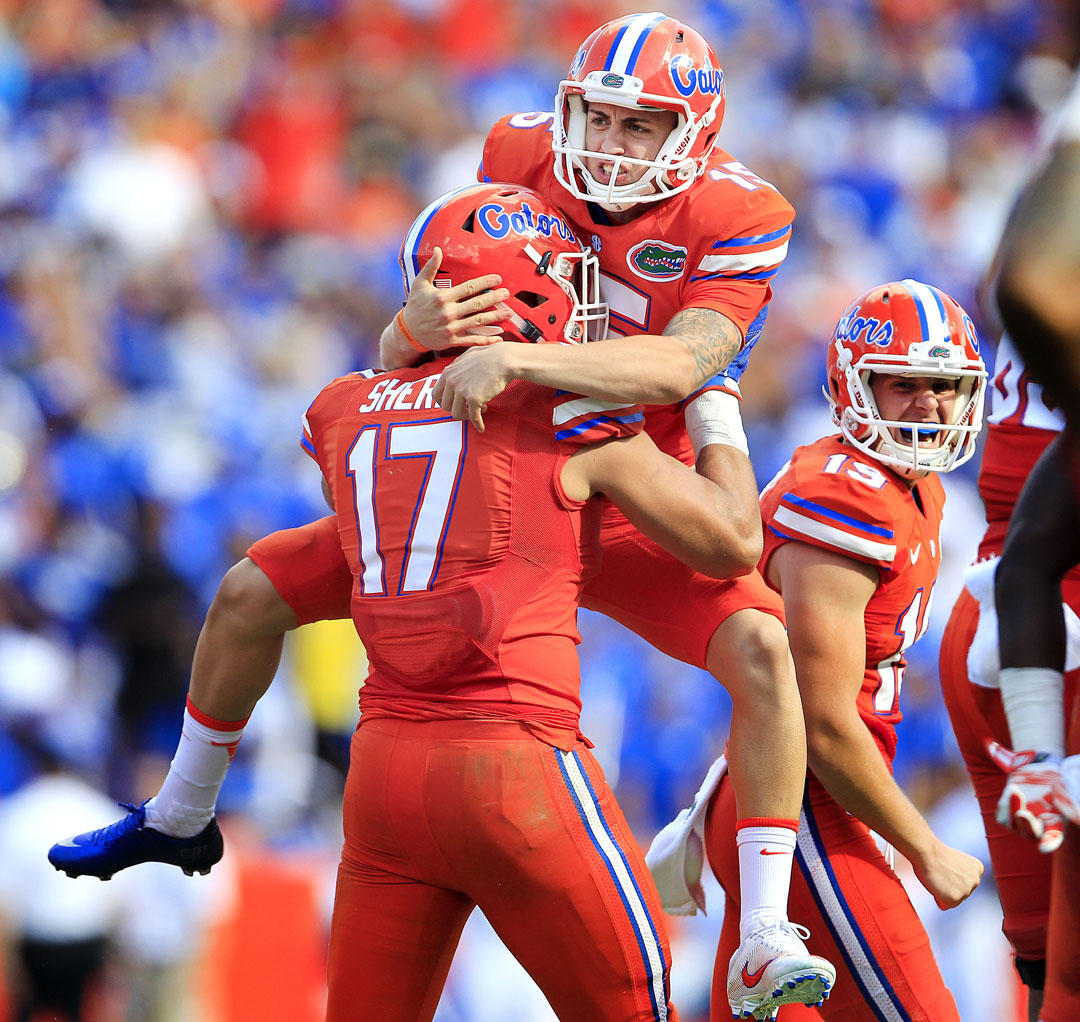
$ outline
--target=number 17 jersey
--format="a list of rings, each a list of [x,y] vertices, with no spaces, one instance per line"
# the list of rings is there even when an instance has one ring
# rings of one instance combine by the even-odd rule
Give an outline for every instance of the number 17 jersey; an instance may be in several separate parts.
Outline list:
[[[341,545],[353,575],[352,618],[368,653],[371,673],[359,696],[365,717],[518,719],[560,748],[577,735],[580,707],[576,615],[583,580],[598,566],[599,507],[570,499],[561,488],[561,470],[567,458],[585,444],[639,432],[643,416],[639,406],[621,407],[516,381],[487,406],[484,433],[447,415],[432,396],[445,360],[383,373],[358,373],[335,380],[321,392],[306,413],[302,446],[318,462],[333,498]]]

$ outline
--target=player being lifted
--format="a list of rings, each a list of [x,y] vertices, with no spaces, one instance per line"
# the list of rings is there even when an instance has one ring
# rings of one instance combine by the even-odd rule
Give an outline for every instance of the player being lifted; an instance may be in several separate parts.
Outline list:
[[[764,322],[772,278],[786,254],[793,211],[780,194],[716,146],[724,108],[723,74],[712,48],[693,29],[659,12],[620,18],[598,29],[582,44],[557,92],[555,112],[505,116],[488,134],[480,175],[526,183],[558,206],[599,255],[602,293],[611,306],[612,333],[627,335],[577,348],[493,344],[470,351],[443,375],[436,394],[445,407],[481,426],[485,404],[516,378],[616,401],[635,400],[646,403],[646,428],[661,447],[740,496],[749,510],[758,498],[738,415],[738,382]],[[640,536],[614,508],[604,518],[602,571],[586,588],[582,604],[624,623],[665,653],[707,669],[725,685],[734,701],[729,750],[740,827],[775,852],[789,850],[798,826],[798,807],[804,773],[804,738],[799,701],[782,622],[782,602],[755,573],[720,584],[694,575]],[[756,842],[743,864],[747,890],[741,933],[745,951],[772,963],[775,974],[814,976],[828,985],[832,974],[807,958],[802,940],[786,919],[790,857],[762,858]],[[418,266],[403,318],[383,334],[382,359],[387,366],[413,361],[418,346],[441,348],[486,325],[485,295],[455,302],[436,284],[438,265]],[[768,1009],[799,996],[787,991],[779,1001],[765,980],[732,993],[732,1002]],[[498,281],[485,278],[477,288],[497,288]]]
[[[818,1010],[793,1006],[783,1018],[855,1020],[907,1019],[913,1022],[959,1022],[957,1010],[936,966],[927,935],[895,874],[870,833],[874,830],[910,860],[919,879],[941,908],[955,907],[973,891],[983,870],[978,860],[941,842],[892,778],[891,765],[896,751],[905,650],[922,634],[940,560],[939,531],[945,494],[936,473],[949,471],[971,458],[980,426],[986,377],[973,325],[958,303],[937,289],[910,279],[870,289],[847,307],[829,344],[827,393],[840,433],[799,449],[761,495],[765,537],[761,571],[785,602],[789,636],[806,718],[809,770],[798,838],[792,849],[797,866],[791,892],[791,913],[812,928],[810,947],[838,964],[837,992]],[[683,875],[690,834],[703,836],[708,860],[729,896],[714,977],[712,1019],[724,1018],[723,999],[763,968],[759,957],[735,955],[741,859],[732,836],[737,813],[733,788],[717,767],[694,803],[710,809],[684,813],[658,836],[648,855],[666,907],[694,909]]]
[[[711,48],[694,29],[657,11],[618,19],[598,28],[580,48],[558,93],[555,114],[517,114],[495,125],[485,146],[482,176],[526,184],[557,208],[580,237],[589,240],[600,261],[602,294],[612,308],[612,333],[626,336],[584,346],[490,344],[469,353],[442,374],[436,395],[445,407],[481,426],[484,409],[513,377],[612,402],[646,404],[646,428],[659,447],[695,468],[730,494],[739,544],[758,542],[757,492],[738,413],[738,381],[763,324],[772,278],[786,254],[793,211],[780,194],[716,146],[724,108],[724,75]],[[796,832],[805,765],[805,734],[780,601],[755,571],[721,582],[696,574],[641,535],[616,509],[608,508],[603,525],[603,570],[587,584],[582,602],[626,624],[664,652],[707,669],[729,689],[733,706],[729,753],[741,824],[783,852]],[[331,518],[258,541],[224,580],[196,654],[185,733],[201,725],[220,742],[238,741],[247,715],[272,678],[284,630],[309,621],[348,616],[352,579]],[[405,265],[410,289],[407,305],[382,335],[383,366],[401,367],[437,349],[492,340],[481,335],[502,319],[509,292],[494,273],[444,288],[438,257]],[[830,965],[809,955],[786,915],[790,870],[763,869],[764,859],[749,854],[742,874],[758,895],[744,899],[743,943],[786,970],[813,977],[811,999],[833,979]],[[208,823],[223,766],[206,770],[192,814],[192,792],[169,779],[147,809],[152,827],[165,835],[190,838]],[[773,994],[758,987],[737,992],[768,1010]],[[512,348],[545,350],[538,358],[518,359]]]

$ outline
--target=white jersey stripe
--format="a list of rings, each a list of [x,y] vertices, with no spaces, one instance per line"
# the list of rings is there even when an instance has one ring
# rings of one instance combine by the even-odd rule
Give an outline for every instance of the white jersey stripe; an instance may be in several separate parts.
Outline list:
[[[773,520],[776,524],[795,533],[799,533],[861,556],[881,561],[892,561],[896,555],[896,546],[863,538],[796,512],[781,504],[774,513]]]
[[[592,840],[616,883],[621,897],[630,914],[630,920],[649,971],[657,1022],[664,1022],[668,1019],[665,983],[665,965],[662,951],[640,894],[622,853],[614,841],[602,816],[595,797],[575,753],[555,749],[564,778],[570,788],[580,815]]]
[[[786,241],[782,244],[759,252],[722,255],[706,255],[699,264],[698,269],[703,272],[746,271],[773,266],[783,261],[787,253],[790,242]]]
[[[553,424],[557,426],[583,415],[619,409],[629,409],[633,407],[625,402],[611,402],[589,397],[584,397],[555,406],[553,410]]]
[[[637,14],[625,27],[615,52],[608,60],[607,70],[630,76],[634,73],[633,65],[640,49],[639,44],[644,36],[661,20],[667,16],[662,13],[656,12]]]
[[[815,838],[813,826],[804,808],[800,813],[800,825],[797,840],[797,861],[839,945],[849,967],[861,986],[864,995],[880,1022],[911,1022],[908,1014],[897,1004],[894,996],[886,987],[874,963],[869,957],[842,900],[842,892],[837,889]]]

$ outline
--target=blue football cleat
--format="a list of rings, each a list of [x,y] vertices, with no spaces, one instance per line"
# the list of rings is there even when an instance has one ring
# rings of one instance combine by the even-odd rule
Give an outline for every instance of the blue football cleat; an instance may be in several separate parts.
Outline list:
[[[88,875],[107,881],[116,872],[140,863],[153,861],[177,865],[189,876],[197,872],[205,876],[223,855],[223,839],[215,818],[198,834],[185,839],[166,835],[146,825],[145,801],[139,808],[127,803],[119,803],[129,810],[128,815],[109,826],[81,834],[54,844],[48,854],[49,861],[57,869],[72,877]]]

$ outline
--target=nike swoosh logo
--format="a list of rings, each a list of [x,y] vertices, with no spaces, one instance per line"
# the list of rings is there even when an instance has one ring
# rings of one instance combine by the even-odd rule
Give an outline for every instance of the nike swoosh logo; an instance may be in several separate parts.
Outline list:
[[[918,561],[920,554],[921,554],[922,544],[920,543],[911,553],[911,563],[914,564]]]
[[[791,855],[792,852],[784,850],[775,851],[766,849],[761,849],[759,855]]]
[[[754,973],[748,973],[747,968],[749,962],[747,961],[742,968],[741,973],[742,980],[747,987],[751,987],[756,986],[761,979],[765,970],[771,962],[767,962],[763,965]]]
[[[69,838],[56,842],[56,845],[60,847],[69,847],[76,848],[80,847],[73,838]]]

